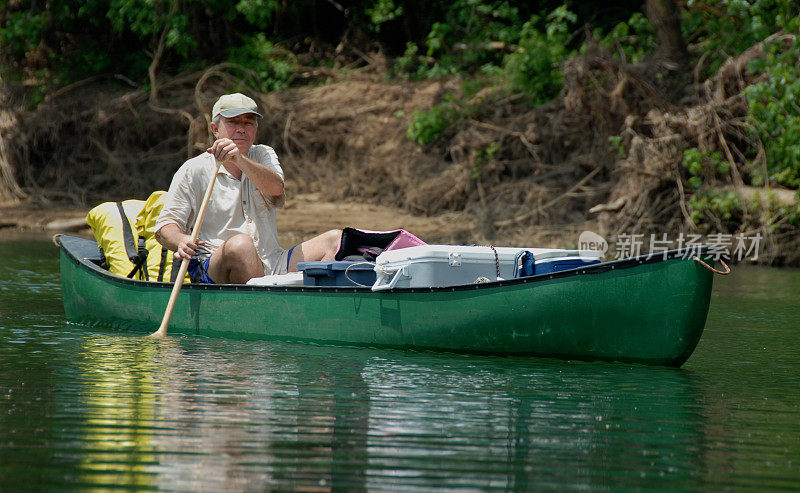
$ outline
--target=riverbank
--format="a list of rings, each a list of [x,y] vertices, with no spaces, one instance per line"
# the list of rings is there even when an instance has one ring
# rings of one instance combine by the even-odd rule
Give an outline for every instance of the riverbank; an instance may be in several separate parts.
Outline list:
[[[739,147],[724,164],[718,150],[746,143],[736,116],[747,114],[743,88],[730,82],[744,78],[753,83],[758,78],[740,68],[755,55],[742,55],[705,82],[716,90],[713,95],[694,95],[679,107],[663,99],[644,97],[651,88],[640,78],[628,80],[630,67],[617,67],[609,55],[600,52],[575,58],[565,68],[564,91],[549,103],[533,106],[523,97],[489,87],[474,94],[465,92],[457,77],[423,81],[388,80],[383,71],[338,71],[323,84],[299,86],[253,95],[265,112],[257,139],[275,149],[288,178],[289,204],[279,216],[280,243],[290,245],[331,228],[349,226],[382,230],[404,227],[430,243],[514,245],[575,248],[582,231],[593,231],[607,240],[613,255],[623,242],[637,238],[661,244],[664,235],[676,249],[687,235],[734,241],[740,235],[759,243],[758,263],[780,266],[800,266],[799,207],[795,190],[753,180],[765,173],[751,161],[737,162],[733,157],[751,155],[752,148]],[[152,105],[146,92],[95,79],[61,92],[32,111],[18,109],[18,124],[8,128],[7,150],[21,188],[33,196],[84,204],[147,196],[154,190],[164,190],[180,162],[208,147],[207,110],[226,85],[208,80],[226,75],[217,67],[200,74],[186,74],[162,85],[159,95],[172,104],[170,113]],[[6,208],[4,234],[49,235],[86,215],[86,209],[60,208],[52,203]],[[716,120],[722,104],[731,118],[721,128]],[[452,98],[470,103],[461,110]],[[595,76],[607,82],[601,87],[594,85]],[[438,132],[422,139],[425,129]],[[643,243],[641,253],[653,249]]]
[[[376,230],[404,228],[430,243],[451,242],[456,238],[470,236],[471,224],[454,214],[445,214],[435,217],[428,217],[413,215],[396,208],[356,202],[333,202],[321,200],[318,193],[296,195],[289,199],[285,207],[278,215],[279,240],[283,246],[292,246],[329,229],[347,226]],[[36,203],[32,201],[0,203],[0,241],[35,240],[48,240],[53,234],[62,233],[91,238],[93,234],[84,220],[90,208],[65,205]]]
[[[372,230],[406,229],[430,244],[490,244],[500,246],[520,246],[562,248],[577,248],[578,239],[584,231],[600,231],[601,224],[588,222],[537,229],[527,229],[512,235],[505,235],[488,238],[482,235],[480,220],[467,213],[447,213],[429,217],[411,214],[398,208],[353,201],[334,202],[322,200],[319,194],[309,193],[290,197],[285,206],[278,215],[279,242],[285,247],[293,246],[330,229],[348,226]],[[84,220],[90,208],[23,201],[17,203],[0,202],[0,242],[21,241],[48,241],[56,234],[66,234],[93,239],[93,233]],[[781,266],[791,268],[796,266],[775,263],[763,253],[769,246],[763,237],[742,234],[743,242],[737,251],[737,235],[700,236],[695,243],[716,244],[736,263],[752,265]],[[605,258],[609,260],[654,250],[651,241],[660,241],[661,235],[641,235],[638,247],[634,235],[622,235],[618,237],[605,237],[608,242]],[[679,235],[667,236],[675,241]]]

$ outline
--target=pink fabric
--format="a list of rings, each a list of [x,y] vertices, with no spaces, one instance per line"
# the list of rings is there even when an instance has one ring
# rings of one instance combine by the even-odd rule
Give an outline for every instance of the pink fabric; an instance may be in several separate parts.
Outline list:
[[[383,251],[405,248],[413,246],[426,245],[426,243],[407,231],[400,229],[385,231],[362,230],[350,227],[345,227],[341,236],[335,259],[341,260],[354,255],[360,255],[376,257]]]
[[[416,246],[426,245],[426,243],[411,233],[403,229],[400,229],[400,234],[386,247],[384,251],[394,250]]]

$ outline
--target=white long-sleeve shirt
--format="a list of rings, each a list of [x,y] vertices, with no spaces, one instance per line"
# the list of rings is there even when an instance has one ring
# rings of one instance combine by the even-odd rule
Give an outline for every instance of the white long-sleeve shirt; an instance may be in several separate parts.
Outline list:
[[[285,262],[284,249],[279,245],[276,221],[276,210],[284,205],[285,195],[274,197],[263,194],[243,173],[240,181],[232,175],[221,165],[198,238],[206,243],[198,249],[198,256],[202,259],[209,256],[227,240],[237,234],[244,233],[253,238],[256,249],[264,265],[265,276],[285,272],[286,266],[281,264]],[[204,153],[185,162],[175,174],[166,197],[164,207],[156,223],[155,231],[168,224],[175,224],[185,233],[190,234],[215,165],[214,158],[210,153]],[[265,145],[253,145],[248,152],[248,157],[267,166],[283,178],[284,174],[273,149]]]

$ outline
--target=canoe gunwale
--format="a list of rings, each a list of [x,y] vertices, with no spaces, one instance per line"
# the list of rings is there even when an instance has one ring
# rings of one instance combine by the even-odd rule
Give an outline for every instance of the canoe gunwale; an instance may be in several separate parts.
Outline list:
[[[481,283],[441,287],[398,287],[382,292],[409,293],[418,293],[472,291],[540,282],[580,275],[600,274],[612,270],[628,269],[642,265],[683,258],[688,259],[695,255],[702,258],[713,257],[712,246],[702,245],[688,249],[675,249],[655,254],[648,254],[600,263],[563,271],[526,277]],[[362,293],[371,291],[371,287],[309,286],[270,286],[239,284],[212,284],[188,283],[181,289],[219,291],[312,292],[353,292]],[[103,269],[88,257],[79,258],[69,245],[75,240],[96,245],[95,241],[69,236],[58,237],[57,244],[74,264],[95,274],[119,284],[162,289],[171,289],[172,282],[145,281],[125,278],[114,275]],[[67,245],[61,243],[66,239]]]

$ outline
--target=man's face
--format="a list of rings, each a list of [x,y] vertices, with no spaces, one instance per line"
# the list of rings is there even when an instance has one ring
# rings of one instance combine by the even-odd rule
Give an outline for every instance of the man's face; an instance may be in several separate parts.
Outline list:
[[[246,155],[255,140],[258,125],[257,116],[251,113],[247,113],[232,118],[220,117],[219,125],[212,122],[211,127],[212,132],[217,139],[224,138],[229,138],[236,144],[242,154]]]

